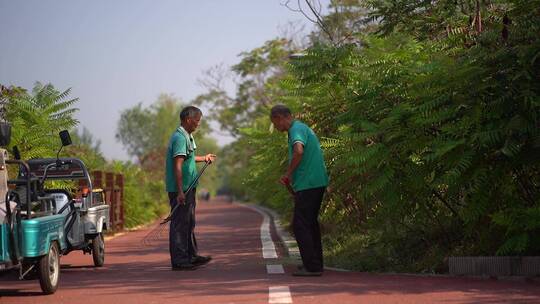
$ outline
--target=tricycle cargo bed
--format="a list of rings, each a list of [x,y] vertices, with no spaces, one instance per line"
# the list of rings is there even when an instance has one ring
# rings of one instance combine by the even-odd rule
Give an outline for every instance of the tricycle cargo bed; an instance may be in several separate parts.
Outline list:
[[[94,234],[101,233],[105,230],[109,229],[110,226],[109,221],[109,205],[100,205],[88,209],[85,218],[84,216],[85,234]]]
[[[56,214],[58,215],[45,216],[26,220],[22,220],[22,229],[23,239],[21,251],[24,258],[33,257],[38,257],[46,254],[49,250],[50,245],[52,241],[57,241],[61,250],[66,248],[64,233],[64,228],[65,214]]]

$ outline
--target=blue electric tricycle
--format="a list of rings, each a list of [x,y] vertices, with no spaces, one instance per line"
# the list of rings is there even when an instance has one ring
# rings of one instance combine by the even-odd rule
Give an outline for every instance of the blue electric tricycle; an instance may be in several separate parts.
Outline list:
[[[16,156],[14,160],[8,159],[7,150],[0,149],[0,198],[4,198],[0,202],[0,272],[17,271],[19,279],[38,277],[42,291],[46,294],[54,293],[58,286],[60,270],[60,256],[65,255],[74,250],[80,250],[93,256],[94,265],[98,267],[104,265],[105,247],[103,233],[109,228],[109,207],[105,202],[102,191],[93,190],[89,173],[83,162],[77,158],[35,159],[23,161]],[[68,131],[61,131],[62,147],[71,144]],[[13,167],[18,171],[17,178],[10,178],[7,171]],[[56,189],[53,185],[65,185]],[[73,185],[76,189],[71,188],[66,185]],[[78,188],[82,183],[84,188]]]

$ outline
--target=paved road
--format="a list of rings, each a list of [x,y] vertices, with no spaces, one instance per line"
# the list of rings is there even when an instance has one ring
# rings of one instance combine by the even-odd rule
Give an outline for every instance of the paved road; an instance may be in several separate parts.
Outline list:
[[[76,252],[63,257],[60,286],[55,294],[48,296],[41,295],[38,281],[10,281],[5,276],[0,279],[0,303],[62,303],[91,304],[152,303],[327,303],[335,304],[354,303],[540,303],[540,284],[534,283],[443,277],[429,277],[326,271],[323,277],[309,278],[297,278],[290,275],[294,268],[288,259],[281,258],[282,252],[272,229],[268,230],[268,224],[262,215],[248,208],[220,201],[212,201],[198,206],[197,231],[201,254],[211,254],[215,259],[204,268],[188,272],[170,271],[166,230],[157,238],[141,242],[155,226],[118,236],[107,241],[106,266],[101,268],[93,268],[91,256]],[[280,270],[280,265],[284,266],[285,274],[268,274]]]

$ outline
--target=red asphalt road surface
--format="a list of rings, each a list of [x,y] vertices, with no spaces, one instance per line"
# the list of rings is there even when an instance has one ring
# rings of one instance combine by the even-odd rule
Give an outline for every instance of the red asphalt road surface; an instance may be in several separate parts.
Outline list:
[[[168,230],[163,231],[160,237],[144,245],[142,240],[157,224],[146,229],[127,233],[106,241],[106,258],[104,267],[94,269],[91,256],[75,251],[61,258],[62,265],[59,288],[54,295],[42,296],[38,280],[16,281],[5,275],[0,277],[0,303],[62,303],[91,304],[150,303],[269,303],[269,287],[288,286],[291,292],[292,303],[441,303],[540,303],[540,286],[537,282],[515,281],[503,281],[439,276],[434,277],[326,271],[322,277],[299,278],[290,276],[295,265],[285,265],[286,274],[267,274],[266,264],[279,264],[280,260],[263,260],[260,227],[263,216],[247,208],[217,200],[197,205],[197,234],[200,254],[214,256],[210,264],[194,271],[171,271],[168,249]],[[276,247],[280,247],[273,235]]]

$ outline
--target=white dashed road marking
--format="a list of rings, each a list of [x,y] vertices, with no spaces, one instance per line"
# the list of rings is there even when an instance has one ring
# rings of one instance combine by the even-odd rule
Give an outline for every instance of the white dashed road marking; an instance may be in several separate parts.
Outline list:
[[[269,274],[285,274],[284,269],[282,265],[266,265],[268,275]]]
[[[288,286],[275,286],[273,287],[269,287],[269,303],[272,304],[278,304],[293,303],[292,300],[289,288]]]
[[[278,258],[275,246],[271,236],[270,223],[270,217],[265,213],[256,208],[250,206],[242,205],[257,212],[263,216],[263,221],[260,228],[260,233],[262,245],[262,253],[264,259],[276,259]],[[273,304],[284,304],[293,303],[290,291],[289,286],[269,286],[269,294],[268,303]],[[278,264],[279,265],[266,265],[268,275],[269,274],[284,274],[285,272],[282,265]]]

